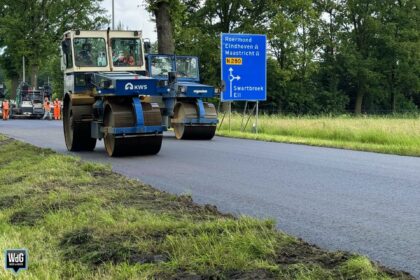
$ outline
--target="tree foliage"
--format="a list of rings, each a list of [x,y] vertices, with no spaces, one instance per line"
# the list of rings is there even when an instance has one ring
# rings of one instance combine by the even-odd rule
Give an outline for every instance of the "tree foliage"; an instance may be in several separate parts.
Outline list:
[[[61,93],[62,77],[58,80],[57,74],[60,73],[58,45],[62,35],[66,30],[75,29],[98,29],[109,21],[103,16],[104,11],[99,5],[102,0],[39,0],[35,1],[31,0],[0,0],[0,47],[3,48],[3,54],[0,58],[0,65],[6,72],[8,77],[13,80],[22,79],[22,57],[26,57],[27,68],[32,85],[36,86],[38,81],[46,76],[52,78],[56,87],[56,91]]]
[[[420,103],[420,42],[419,38],[420,26],[419,0],[374,0],[370,1],[358,0],[298,0],[294,1],[282,0],[217,0],[168,0],[173,6],[171,14],[173,25],[176,53],[181,54],[198,55],[201,60],[201,75],[204,82],[216,85],[220,83],[220,32],[245,33],[267,33],[269,47],[268,70],[268,101],[261,105],[274,111],[299,114],[338,113],[347,111],[377,113],[418,110]]]

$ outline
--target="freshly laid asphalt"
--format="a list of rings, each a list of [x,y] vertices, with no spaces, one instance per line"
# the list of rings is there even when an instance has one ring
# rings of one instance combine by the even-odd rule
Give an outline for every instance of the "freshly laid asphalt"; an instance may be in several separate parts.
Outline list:
[[[341,249],[366,255],[386,266],[407,271],[420,280],[420,158],[389,155],[325,148],[216,137],[211,141],[177,141],[171,133],[166,133],[161,152],[155,156],[109,158],[105,152],[102,142],[98,142],[95,152],[73,153],[84,159],[110,163],[115,171],[140,180],[162,190],[178,194],[191,194],[196,202],[216,205],[221,211],[274,219],[281,230],[324,248],[332,250]],[[59,152],[68,153],[65,147],[61,121],[11,120],[6,122],[0,120],[0,133],[41,147],[50,148]]]

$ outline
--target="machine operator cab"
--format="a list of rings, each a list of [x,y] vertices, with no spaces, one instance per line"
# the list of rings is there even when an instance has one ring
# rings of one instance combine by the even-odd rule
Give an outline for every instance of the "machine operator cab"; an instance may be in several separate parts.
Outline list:
[[[62,70],[65,72],[91,72],[124,71],[145,72],[143,48],[143,43],[141,37],[141,32],[135,31],[80,31],[69,31],[64,34],[61,48],[62,52]]]
[[[168,77],[173,73],[176,73],[176,87],[177,85],[176,93],[177,97],[198,98],[212,98],[215,94],[215,89],[211,86],[200,84],[199,67],[199,61],[198,57],[192,56],[164,55],[160,54],[148,54],[146,57],[147,71],[152,78],[162,81],[172,80]]]
[[[147,62],[147,69],[151,77],[158,79],[168,79],[168,72],[176,72],[177,79],[181,81],[199,82],[199,65],[198,58],[193,56],[180,56],[170,55],[150,54],[146,56]]]
[[[65,81],[65,91],[75,93],[84,91],[88,89],[91,82],[94,82],[94,73],[103,73],[112,72],[120,75],[128,72],[140,75],[146,75],[146,70],[143,46],[143,42],[140,31],[112,31],[108,30],[96,31],[77,31],[67,31],[64,35],[61,46],[61,68],[64,73]]]

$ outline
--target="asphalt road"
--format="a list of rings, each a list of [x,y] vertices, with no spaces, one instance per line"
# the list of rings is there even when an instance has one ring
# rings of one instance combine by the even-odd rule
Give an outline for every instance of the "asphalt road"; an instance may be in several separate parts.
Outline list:
[[[272,143],[216,137],[213,141],[178,141],[170,134],[166,134],[161,152],[155,156],[119,158],[112,159],[107,157],[101,141],[94,152],[76,154],[85,159],[111,163],[114,170],[128,176],[137,178],[162,190],[177,194],[186,193],[191,194],[196,202],[213,204],[223,211],[275,219],[280,229],[327,249],[340,249],[367,255],[385,265],[410,272],[420,280],[420,158],[398,156],[287,144]],[[0,123],[0,132],[38,146],[51,148],[59,152],[67,153],[64,142],[61,122],[29,120],[13,120]]]

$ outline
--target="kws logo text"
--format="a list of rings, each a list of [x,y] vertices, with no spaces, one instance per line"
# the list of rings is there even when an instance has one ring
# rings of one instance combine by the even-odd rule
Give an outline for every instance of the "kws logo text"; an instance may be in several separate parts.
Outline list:
[[[148,86],[146,85],[134,85],[130,82],[125,85],[125,90],[147,90],[148,88]]]

